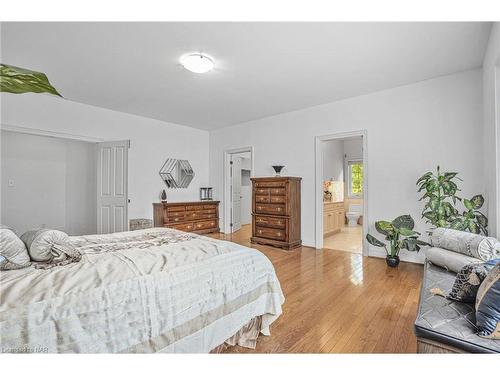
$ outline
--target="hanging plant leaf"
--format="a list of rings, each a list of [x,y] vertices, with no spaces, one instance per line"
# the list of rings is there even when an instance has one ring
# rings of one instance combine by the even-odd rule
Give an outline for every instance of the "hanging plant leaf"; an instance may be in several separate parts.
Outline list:
[[[480,212],[475,212],[475,216],[478,223],[480,225],[485,228],[486,228],[488,224],[488,220],[486,216]]]
[[[399,233],[404,236],[412,236],[420,234],[420,233],[414,231],[404,227],[403,227],[399,229]]]
[[[430,172],[427,172],[422,176],[418,179],[416,183],[417,185],[422,182],[429,179],[432,175],[432,172],[428,171]]]
[[[393,220],[392,225],[398,229],[404,228],[412,230],[413,229],[415,225],[414,221],[410,215],[402,215]]]
[[[469,209],[467,210],[472,210],[474,208],[474,204],[472,203],[473,202],[467,199],[464,199],[463,203],[464,203],[465,208]]]
[[[47,77],[44,73],[29,70],[4,64],[0,64],[0,92],[7,92],[17,94],[32,92],[35,93],[41,93],[45,92],[62,97],[54,87],[50,83]]]

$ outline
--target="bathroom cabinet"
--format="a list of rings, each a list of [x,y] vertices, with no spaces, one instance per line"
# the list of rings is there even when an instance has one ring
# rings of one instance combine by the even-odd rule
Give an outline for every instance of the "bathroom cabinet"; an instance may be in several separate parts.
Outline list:
[[[345,215],[344,202],[342,201],[340,202],[324,202],[323,221],[323,230],[324,236],[328,236],[332,234],[340,232],[345,222]]]

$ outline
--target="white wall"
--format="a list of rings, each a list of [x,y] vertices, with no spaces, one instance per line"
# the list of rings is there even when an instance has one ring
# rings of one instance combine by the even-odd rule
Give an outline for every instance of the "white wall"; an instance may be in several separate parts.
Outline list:
[[[4,125],[17,126],[98,138],[105,140],[129,139],[131,143],[129,154],[129,197],[131,201],[129,208],[129,218],[152,218],[152,202],[159,202],[159,193],[165,186],[158,173],[166,158],[188,159],[194,170],[195,176],[188,189],[166,189],[168,201],[199,200],[199,187],[208,185],[208,159],[209,135],[206,131],[118,112],[62,99],[48,95],[26,94],[19,95],[1,94],[1,113],[0,122]]]
[[[315,222],[315,153],[315,136],[363,129],[367,129],[368,177],[369,190],[368,203],[370,231],[374,231],[373,224],[375,220],[393,218],[401,214],[409,213],[416,219],[417,229],[423,232],[430,227],[419,219],[422,207],[415,186],[416,179],[428,170],[433,170],[438,163],[445,169],[458,171],[463,179],[463,195],[468,196],[474,193],[484,193],[483,175],[480,166],[482,162],[482,131],[481,70],[472,70],[358,97],[279,115],[213,131],[210,135],[210,158],[211,182],[216,198],[223,198],[223,150],[254,145],[254,176],[273,176],[271,165],[280,161],[286,166],[286,175],[302,177],[302,238],[305,245],[314,246]],[[401,253],[403,259],[421,261],[424,254]],[[370,248],[370,255],[384,255],[380,248]]]
[[[95,147],[92,143],[2,131],[1,136],[1,169],[2,173],[1,194],[2,207],[1,222],[15,229],[19,235],[32,228],[45,227],[58,229],[74,235],[96,232],[96,170]],[[11,181],[13,186],[8,186]]]
[[[483,132],[484,146],[483,160],[484,174],[484,178],[487,183],[486,195],[488,207],[489,229],[490,235],[500,237],[500,23],[496,22],[493,26],[483,64],[483,120],[484,128]]]
[[[322,142],[323,152],[323,181],[332,179],[336,181],[344,181],[344,171],[343,167],[344,151],[344,145],[342,140],[331,140]]]

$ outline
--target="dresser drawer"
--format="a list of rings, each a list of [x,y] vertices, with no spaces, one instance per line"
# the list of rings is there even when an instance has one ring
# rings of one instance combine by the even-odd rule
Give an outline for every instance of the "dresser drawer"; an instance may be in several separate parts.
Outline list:
[[[284,188],[270,188],[270,194],[273,195],[285,196],[286,194],[286,189]]]
[[[256,203],[255,205],[255,209],[256,213],[272,214],[279,215],[285,215],[285,205],[279,204],[264,204]]]
[[[170,218],[177,217],[183,217],[185,216],[185,212],[183,211],[167,211],[166,214],[166,216]]]
[[[255,190],[254,189],[256,195],[269,195],[270,191],[270,189],[268,188],[262,188],[256,187]]]
[[[285,204],[286,202],[286,196],[282,195],[275,195],[277,196],[271,195],[270,198],[270,203],[275,203],[273,204],[281,203]]]
[[[186,207],[186,211],[198,211],[203,209],[203,206],[201,205],[187,205]]]
[[[172,212],[176,212],[180,211],[184,212],[185,211],[185,207],[183,206],[173,206],[171,207],[167,207],[166,210],[168,213]]]
[[[194,227],[194,230],[210,229],[217,228],[217,220],[213,219],[215,220],[210,220],[197,222],[193,223]]]
[[[268,238],[280,241],[285,241],[286,239],[286,234],[285,230],[279,229],[260,227],[256,226],[255,231],[255,236],[258,237]]]
[[[167,227],[183,231],[190,232],[194,230],[194,227],[192,223],[184,223],[182,224],[168,224],[166,225]]]
[[[185,217],[183,216],[181,217],[168,217],[164,220],[168,223],[178,223],[186,221]]]
[[[194,211],[186,212],[186,217],[185,215],[186,220],[208,219],[216,218],[216,216],[215,212],[206,212],[206,210],[202,210],[204,211]]]
[[[260,203],[270,203],[270,196],[268,195],[255,195],[255,202]]]
[[[286,225],[286,220],[282,218],[271,217],[263,216],[258,216],[256,215],[254,219],[255,220],[255,224],[256,226],[272,228],[285,229]]]
[[[284,181],[257,181],[259,182],[255,182],[255,187],[259,188],[272,187],[283,187],[283,189],[286,185],[286,182]]]

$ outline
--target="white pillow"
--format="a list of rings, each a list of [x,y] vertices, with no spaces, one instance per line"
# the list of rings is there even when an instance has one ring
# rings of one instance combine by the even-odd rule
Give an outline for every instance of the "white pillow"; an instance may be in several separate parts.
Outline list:
[[[26,246],[31,260],[38,262],[50,262],[56,257],[60,256],[60,253],[56,250],[57,245],[67,245],[69,241],[69,236],[65,233],[61,231],[49,229],[34,229],[24,233],[21,237],[22,240]]]
[[[10,270],[24,268],[30,266],[30,259],[25,245],[12,229],[2,225],[0,225],[0,258],[5,258],[0,260],[0,270]]]

